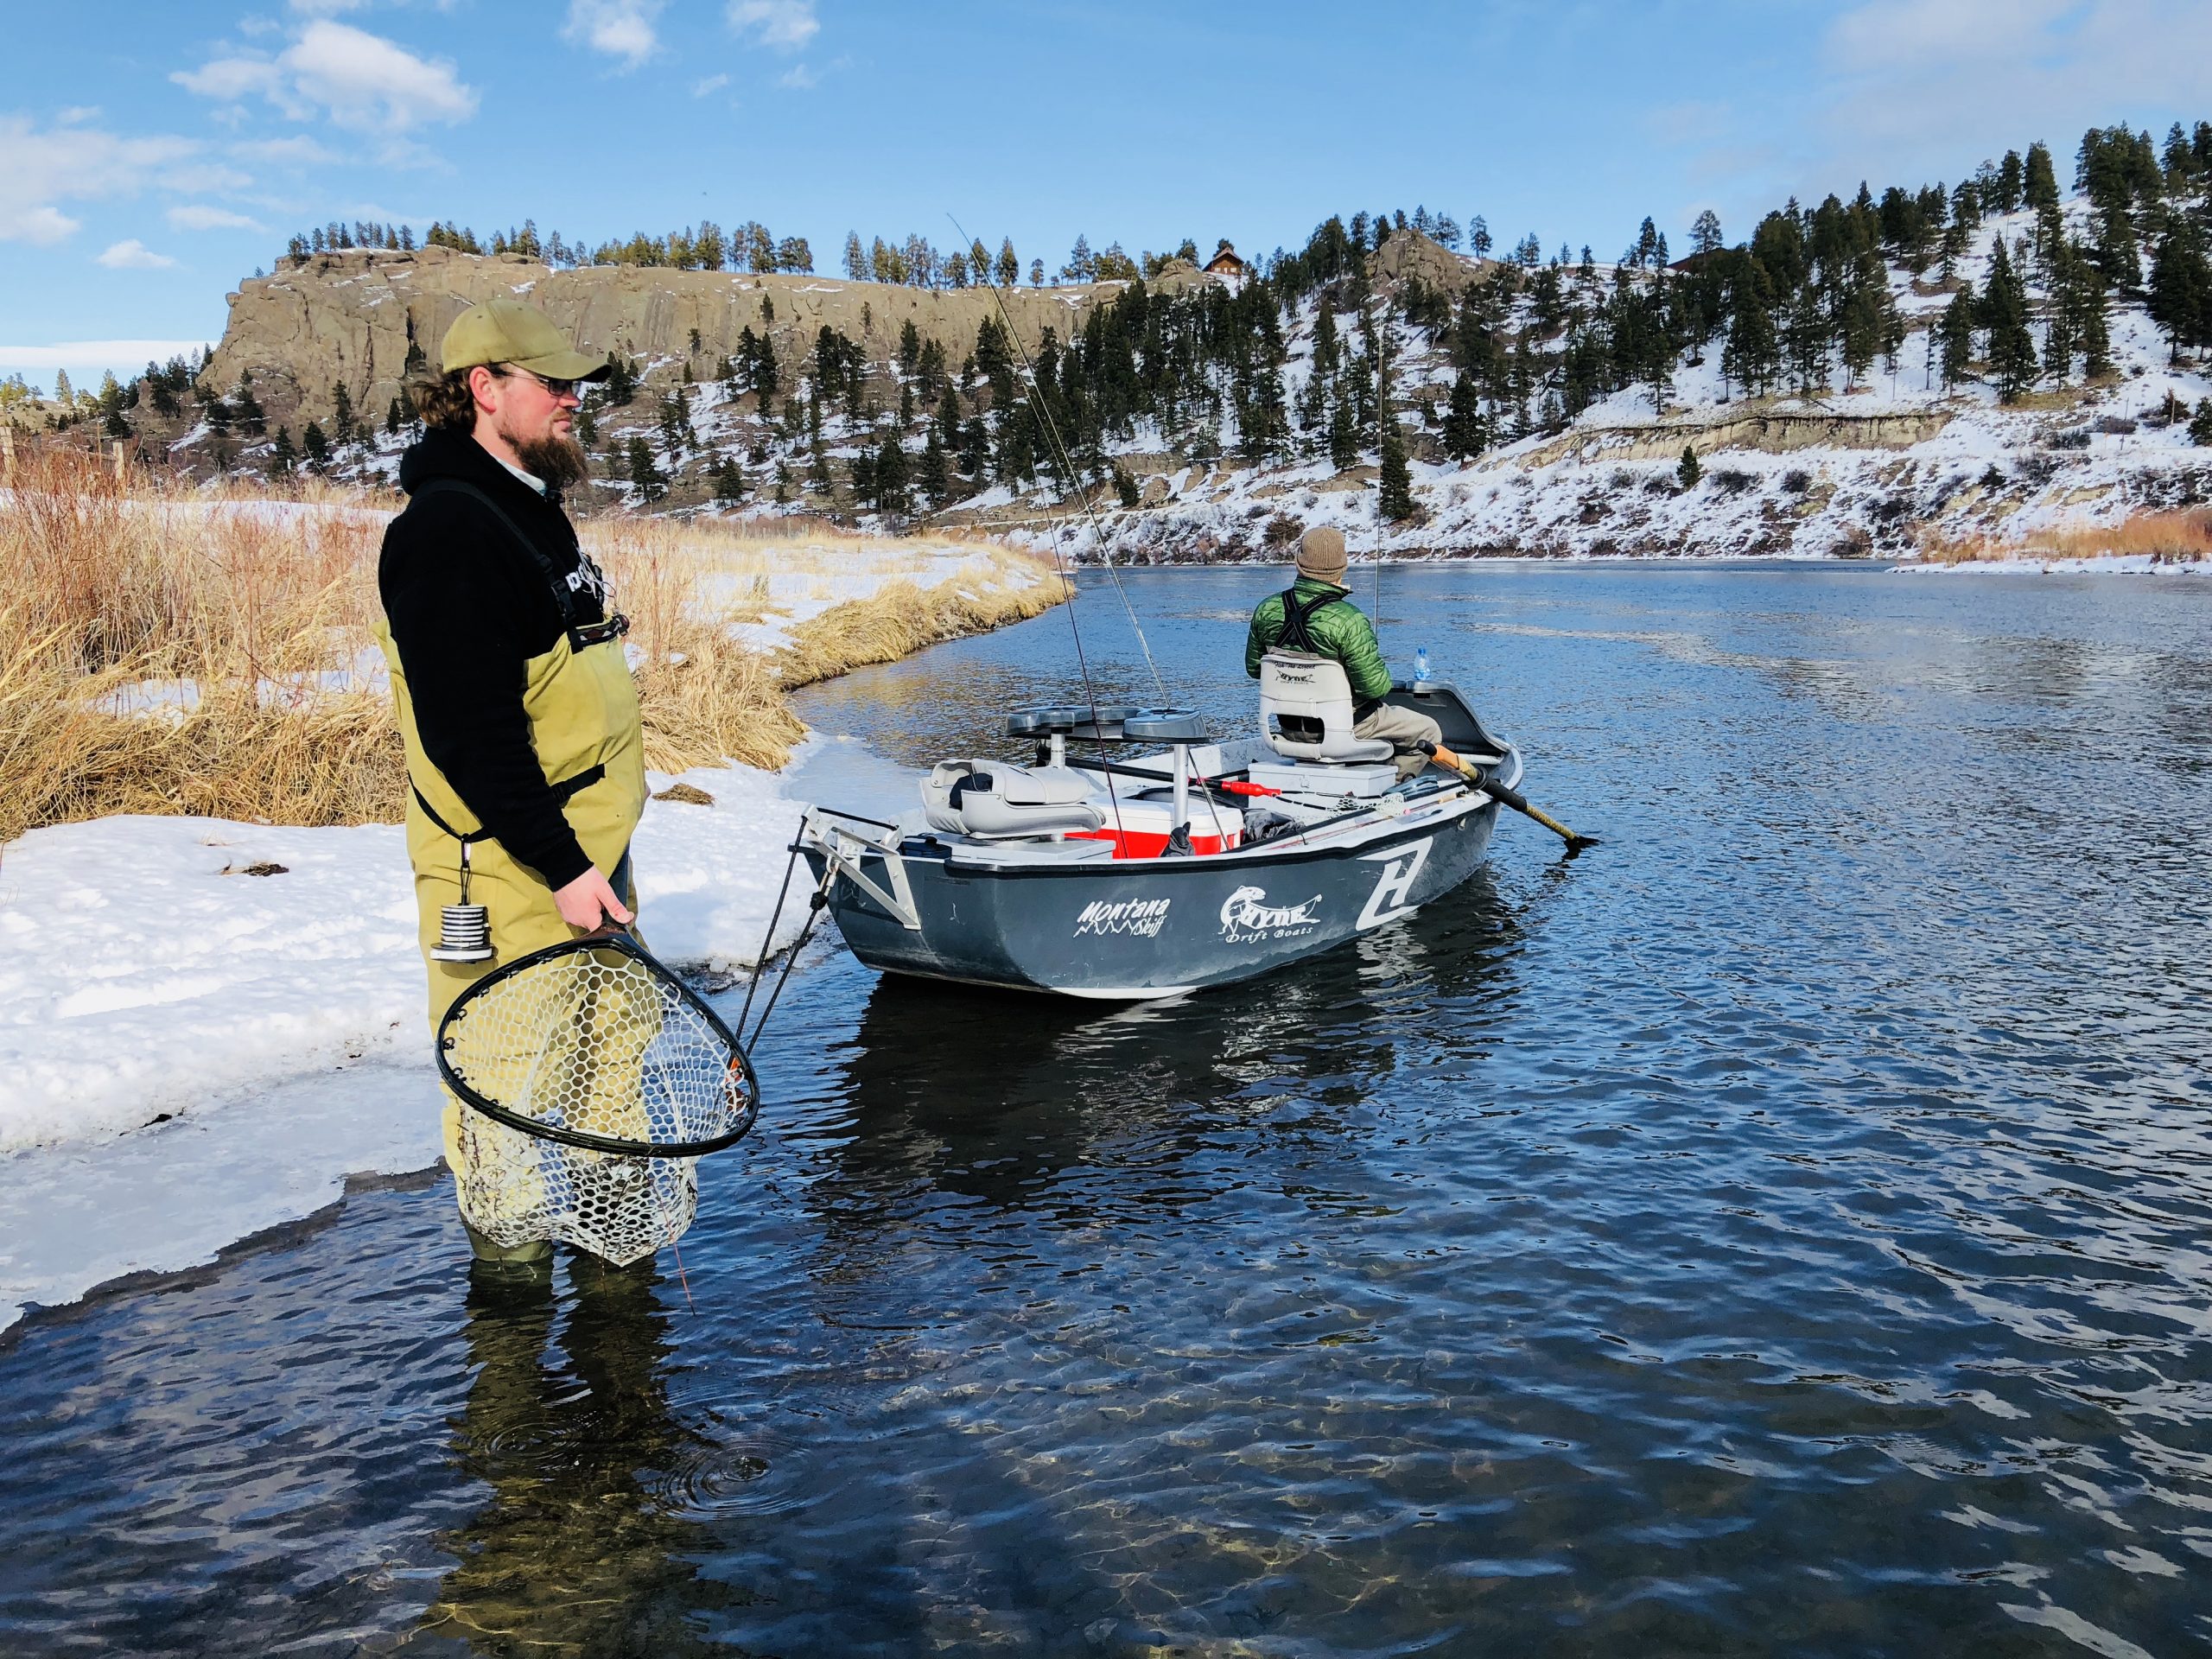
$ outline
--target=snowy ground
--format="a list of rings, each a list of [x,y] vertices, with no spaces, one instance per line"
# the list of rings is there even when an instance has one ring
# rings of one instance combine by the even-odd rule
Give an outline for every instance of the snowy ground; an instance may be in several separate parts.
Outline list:
[[[0,868],[0,1329],[30,1303],[57,1304],[124,1272],[187,1267],[247,1234],[310,1213],[338,1198],[347,1174],[425,1170],[438,1160],[437,1101],[423,1022],[423,989],[401,830],[396,826],[300,830],[189,818],[119,817],[34,831],[10,847]],[[653,800],[634,842],[643,925],[658,954],[688,969],[743,969],[757,959],[810,779],[850,776],[849,744],[810,739],[785,772],[700,768],[680,779],[713,796],[712,806]],[[771,949],[789,944],[804,912],[788,906]]]
[[[1891,567],[1891,574],[1995,574],[2151,575],[2212,575],[2212,561],[2170,562],[2158,560],[2149,555],[2120,555],[2087,557],[2028,557],[1961,561],[1955,563],[1917,562]]]

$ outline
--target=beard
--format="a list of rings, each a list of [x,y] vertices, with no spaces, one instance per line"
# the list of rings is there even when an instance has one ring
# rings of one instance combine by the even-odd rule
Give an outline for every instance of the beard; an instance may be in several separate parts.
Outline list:
[[[588,457],[581,444],[573,437],[550,434],[522,442],[509,438],[524,468],[556,490],[580,481],[588,477]]]

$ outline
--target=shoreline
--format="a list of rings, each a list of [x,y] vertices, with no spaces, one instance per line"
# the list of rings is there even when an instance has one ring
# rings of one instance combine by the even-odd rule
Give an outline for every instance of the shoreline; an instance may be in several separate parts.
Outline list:
[[[422,1033],[423,976],[402,826],[379,823],[302,828],[196,815],[111,815],[34,829],[0,848],[0,933],[16,947],[0,973],[0,1067],[12,1078],[0,1116],[0,1340],[30,1307],[64,1306],[118,1278],[204,1266],[226,1247],[329,1208],[357,1178],[415,1175],[440,1163],[440,1096]],[[787,905],[772,938],[764,938],[811,766],[842,742],[806,732],[774,770],[741,763],[648,771],[650,797],[636,836],[641,912],[658,953],[688,972],[738,973],[791,944],[805,913]],[[779,668],[784,690],[1041,613],[1065,598],[1055,577],[978,548],[989,559],[924,588],[896,569],[772,623],[775,636],[745,642]]]

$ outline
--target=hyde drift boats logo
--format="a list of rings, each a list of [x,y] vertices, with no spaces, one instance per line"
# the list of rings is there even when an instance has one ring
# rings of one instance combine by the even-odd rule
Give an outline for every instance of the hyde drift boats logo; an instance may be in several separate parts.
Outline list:
[[[1149,938],[1157,937],[1166,923],[1172,899],[1164,898],[1114,902],[1093,900],[1077,916],[1073,937],[1121,934]]]
[[[1311,932],[1319,926],[1316,912],[1323,899],[1318,894],[1297,906],[1269,906],[1264,890],[1254,885],[1236,888],[1223,905],[1220,916],[1223,936],[1230,944],[1294,938]]]

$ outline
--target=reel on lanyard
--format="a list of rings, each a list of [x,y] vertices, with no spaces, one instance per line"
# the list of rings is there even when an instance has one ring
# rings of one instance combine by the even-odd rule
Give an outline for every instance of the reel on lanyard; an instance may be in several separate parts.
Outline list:
[[[460,837],[460,902],[442,906],[439,939],[429,953],[433,960],[458,963],[472,963],[490,960],[494,953],[489,939],[488,907],[469,902],[470,868],[470,847],[474,836]]]

